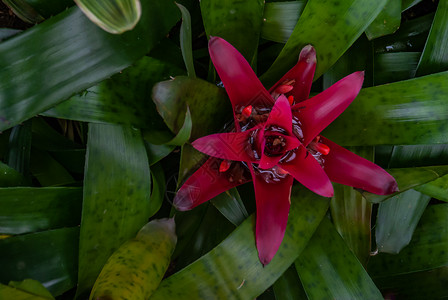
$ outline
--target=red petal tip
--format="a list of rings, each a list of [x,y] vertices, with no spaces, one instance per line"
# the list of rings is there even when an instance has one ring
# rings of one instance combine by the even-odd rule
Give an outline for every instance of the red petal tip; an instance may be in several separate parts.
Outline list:
[[[302,49],[299,56],[299,60],[305,60],[308,62],[316,62],[316,53],[315,49],[312,45],[308,44],[303,48]]]

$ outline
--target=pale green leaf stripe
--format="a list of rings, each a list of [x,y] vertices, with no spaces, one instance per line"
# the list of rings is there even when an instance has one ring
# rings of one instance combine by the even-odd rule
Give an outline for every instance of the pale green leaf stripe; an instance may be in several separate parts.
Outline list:
[[[265,4],[263,19],[263,24],[261,34],[262,38],[280,43],[286,43],[293,32],[295,26],[306,4],[307,0],[302,0],[298,1],[276,2],[270,2]]]
[[[437,9],[430,32],[417,68],[416,75],[419,76],[425,75],[436,72],[444,71],[448,70],[448,0],[440,0],[438,4]]]
[[[402,168],[390,169],[386,170],[397,180],[399,191],[393,194],[387,195],[378,195],[363,191],[362,195],[369,201],[375,203],[379,203],[384,201],[400,193],[410,189],[435,180],[447,174],[448,172],[448,165],[441,166],[420,167],[412,168]]]
[[[74,7],[0,44],[0,130],[5,130],[61,102],[69,97],[122,70],[147,53],[170,29],[177,22],[178,11],[175,5],[163,0],[145,1],[142,5],[142,18],[134,30],[121,35],[112,35],[100,29],[89,21],[78,8]]]
[[[89,128],[84,185],[84,196],[80,237],[78,284],[77,296],[81,296],[90,290],[107,259],[122,243],[133,237],[149,218],[150,172],[146,153],[140,131],[127,126],[96,124],[89,124]]]
[[[376,1],[366,0],[309,0],[291,36],[279,55],[270,68],[261,78],[262,82],[267,86],[271,86],[273,84],[296,63],[300,52],[303,47],[308,44],[312,44],[316,48],[317,58],[317,66],[315,78],[319,77],[334,64],[343,53],[351,46],[378,14],[385,5],[387,0],[380,0]]]
[[[376,243],[379,252],[385,252],[395,254],[399,253],[403,247],[409,244],[415,229],[426,207],[430,200],[430,197],[411,189],[410,189],[393,197],[382,203],[379,206],[375,231]]]
[[[264,267],[260,263],[255,245],[254,230],[254,217],[249,218],[244,222],[228,237],[218,246],[195,262],[162,282],[159,288],[151,298],[153,300],[175,299],[179,300],[202,299],[253,299],[263,292],[267,287],[274,283],[293,262],[303,249],[324,215],[328,207],[328,200],[318,196],[305,189],[293,189],[292,204],[287,227],[285,237],[279,250],[271,262]]]
[[[298,274],[309,299],[383,299],[381,294],[361,264],[350,250],[334,228],[329,219],[324,218],[310,241],[295,263]]]
[[[358,96],[348,108],[324,131],[323,135],[342,145],[348,146],[385,145],[404,145],[448,143],[448,96],[448,72],[442,72],[414,79],[368,88],[362,89]]]
[[[134,28],[140,19],[141,15],[141,7],[140,0],[97,0],[93,1],[89,0],[74,0],[78,6],[91,21],[106,31],[115,34],[120,34],[126,31],[131,30]]]
[[[446,175],[435,180],[419,186],[415,188],[418,191],[424,194],[442,201],[448,202],[448,176]]]

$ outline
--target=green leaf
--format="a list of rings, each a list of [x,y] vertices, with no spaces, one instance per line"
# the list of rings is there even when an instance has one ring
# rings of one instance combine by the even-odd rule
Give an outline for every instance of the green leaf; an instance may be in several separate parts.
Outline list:
[[[194,139],[211,133],[215,133],[222,130],[223,125],[227,121],[231,119],[231,111],[230,103],[223,89],[219,88],[214,85],[200,79],[180,76],[172,80],[160,82],[154,86],[152,97],[156,105],[159,112],[170,129],[174,132],[178,132],[182,126],[187,107],[188,106],[191,112],[193,126],[190,138]]]
[[[322,134],[341,145],[360,146],[387,144],[391,145],[402,144],[415,144],[448,143],[448,137],[445,133],[448,129],[448,120],[446,116],[448,112],[448,98],[444,95],[448,94],[448,85],[445,84],[448,79],[448,72],[442,72],[415,79],[374,87],[362,89],[358,96],[353,102]]]
[[[383,9],[372,22],[367,28],[365,32],[369,40],[370,40],[386,35],[392,34],[400,27],[401,17],[401,4],[402,0],[387,0],[387,2]]]
[[[369,263],[369,271],[373,278],[380,288],[392,294],[401,299],[439,299],[448,297],[446,286],[447,282],[448,260],[446,253],[446,249],[448,249],[448,232],[446,222],[448,215],[448,204],[433,205],[428,207],[422,217],[414,233],[411,243],[402,250],[398,255],[387,254],[382,254],[372,257]]]
[[[371,244],[371,224],[372,204],[368,202],[362,195],[351,187],[338,184],[333,184],[334,190],[334,195],[330,203],[331,215],[336,229],[343,238],[347,245],[352,251],[363,265],[366,265],[370,256]],[[367,147],[354,150],[353,152],[369,160],[373,160],[373,149]]]
[[[443,0],[438,3],[437,9],[431,29],[418,65],[416,75],[420,76],[448,70],[448,2]]]
[[[298,0],[300,1],[274,2],[265,3],[263,19],[263,24],[261,34],[262,38],[280,43],[286,43],[293,31],[306,4],[307,0]]]
[[[177,2],[176,4],[178,7],[182,14],[182,24],[180,30],[180,44],[184,61],[187,71],[189,77],[196,77],[194,66],[194,63],[192,47],[192,36],[191,21],[191,17],[189,12],[187,8]]]
[[[405,246],[409,244],[415,229],[426,207],[430,200],[430,197],[411,189],[410,189],[391,198],[379,205],[375,230],[375,234],[378,251],[396,254],[400,252]]]
[[[140,128],[148,129],[148,134],[153,135],[158,134],[162,135],[168,130],[156,110],[155,104],[147,98],[155,84],[162,80],[166,80],[175,75],[184,74],[184,71],[172,65],[150,57],[143,57],[132,66],[126,69],[121,73],[114,76],[87,90],[87,91],[75,96],[45,112],[41,115],[88,122],[101,123],[131,124]]]
[[[164,172],[162,167],[160,164],[156,164],[151,167],[152,189],[150,200],[149,211],[149,216],[151,217],[158,212],[162,205],[165,195],[166,186]]]
[[[5,234],[20,234],[63,227],[67,227],[79,225],[81,213],[82,195],[82,188],[40,188],[20,187],[18,188],[0,188],[0,207],[2,207],[0,214],[0,233]]]
[[[47,152],[36,149],[33,149],[32,157],[31,162],[31,172],[41,185],[46,187],[51,186],[60,186],[72,184],[76,182],[72,175],[57,161]]]
[[[275,295],[275,300],[308,300],[308,297],[307,297],[299,277],[296,269],[294,265],[290,266],[282,276],[274,283],[273,287]]]
[[[91,21],[107,32],[115,34],[120,34],[126,31],[132,30],[136,25],[140,19],[142,12],[140,0],[98,0],[94,1],[86,0],[74,0],[78,6]]]
[[[4,299],[25,300],[43,300],[53,299],[55,298],[42,297],[32,294],[29,293],[6,285],[0,284],[0,299]]]
[[[24,0],[6,0],[2,1],[14,12],[14,14],[22,20],[28,23],[33,24],[39,23],[43,21],[44,17],[39,14],[35,9]]]
[[[72,227],[17,236],[4,239],[0,239],[0,264],[2,267],[2,272],[0,272],[0,282],[7,284],[10,280],[19,281],[29,278],[32,278],[41,282],[55,297],[76,286],[76,274],[78,250],[78,243],[79,227]]]
[[[445,175],[435,180],[419,186],[414,189],[424,194],[442,201],[448,202],[448,192],[447,194],[448,186],[448,176]]]
[[[211,200],[211,202],[230,222],[236,226],[238,226],[249,216],[247,211],[236,188],[231,189],[222,193]]]
[[[374,60],[374,84],[377,85],[395,82],[403,80],[412,79],[415,75],[416,70],[418,62],[420,58],[421,54],[420,52],[394,52],[392,53],[380,53],[375,55]]]
[[[383,150],[377,147],[381,151],[389,151],[389,154],[381,154],[385,166],[389,168],[401,168],[409,166],[416,166],[414,167],[437,165],[443,165],[448,164],[448,144],[431,144],[429,145],[406,145],[384,146]]]
[[[173,139],[166,143],[167,145],[176,146],[181,146],[186,143],[189,139],[191,135],[192,128],[192,124],[191,115],[189,107],[187,107],[187,112],[186,110],[184,122],[178,133]]]
[[[29,176],[30,168],[31,139],[32,135],[31,130],[31,121],[27,121],[22,125],[18,125],[13,128],[10,135],[9,142],[8,165],[16,170],[25,176]]]
[[[80,237],[78,284],[77,297],[89,291],[109,256],[124,242],[135,235],[138,230],[146,223],[149,217],[150,189],[150,171],[144,146],[140,131],[129,127],[115,125],[89,124],[89,128],[84,185],[84,197]]]
[[[400,193],[410,189],[426,183],[437,179],[443,176],[448,173],[448,165],[441,166],[422,167],[412,168],[407,168],[387,169],[388,173],[392,175],[396,180],[398,184],[399,192],[394,193],[389,195],[378,195],[367,192],[366,191],[362,192],[363,196],[369,201],[375,203],[379,203],[384,201]]]
[[[417,4],[423,0],[402,0],[402,5],[401,3],[402,9],[402,11],[404,11]]]
[[[170,154],[176,147],[177,146],[162,144],[163,145],[158,145],[152,144],[146,141],[145,142],[145,143],[148,155],[148,162],[150,166],[154,165],[155,164]]]
[[[62,12],[71,6],[75,5],[73,0],[11,0],[19,3],[23,3],[31,7],[39,14],[46,19],[57,14]]]
[[[61,102],[75,93],[83,90],[125,68],[144,55],[167,33],[177,20],[178,12],[174,4],[166,1],[145,1],[142,5],[142,17],[135,29],[122,35],[111,35],[98,28],[87,19],[78,8],[72,8],[32,28],[21,34],[1,43],[0,52],[0,130],[5,130]]]
[[[0,163],[0,187],[8,187],[26,185],[27,181],[25,177],[20,173],[14,169],[5,164],[1,162]]]
[[[207,37],[212,36],[217,36],[223,38],[235,47],[246,59],[250,63],[253,61],[257,48],[262,25],[264,2],[263,0],[242,1],[238,0],[206,0],[200,2],[202,17]]]
[[[150,222],[143,227],[138,233],[136,237],[128,241],[113,253],[102,270],[93,288],[90,299],[126,299],[148,299],[160,283],[170,263],[170,259],[175,247],[177,239],[175,232],[175,226],[174,219],[158,219]]]
[[[20,281],[13,281],[9,282],[8,286],[15,288],[32,294],[38,296],[48,299],[50,299],[54,300],[54,298],[52,295],[39,281],[31,279],[25,279],[25,280],[18,282]]]
[[[273,84],[296,63],[300,52],[303,47],[308,44],[312,44],[316,49],[318,63],[316,71],[315,78],[319,77],[334,64],[343,53],[354,43],[385,5],[387,0],[372,1],[366,0],[346,0],[342,1],[336,0],[309,0],[291,36],[280,54],[274,62],[270,69],[260,78],[267,87]],[[328,26],[321,26],[325,24]]]
[[[307,295],[311,299],[383,299],[381,294],[363,267],[346,245],[328,219],[324,218],[305,249],[300,255],[295,263],[297,271]]]
[[[198,260],[163,281],[151,299],[155,300],[164,299],[252,299],[260,294],[278,279],[297,257],[303,249],[324,215],[328,207],[328,200],[318,196],[305,189],[298,190],[293,188],[292,204],[285,236],[279,250],[271,262],[264,267],[260,263],[255,245],[253,218],[249,218],[244,222],[228,237],[219,245]]]

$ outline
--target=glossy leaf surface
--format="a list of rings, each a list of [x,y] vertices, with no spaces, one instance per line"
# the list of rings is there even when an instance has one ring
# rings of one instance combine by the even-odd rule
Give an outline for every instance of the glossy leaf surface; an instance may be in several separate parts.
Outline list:
[[[5,284],[12,280],[19,281],[29,278],[35,279],[42,283],[53,295],[57,296],[70,289],[76,285],[76,276],[79,228],[77,227],[72,227],[17,236],[4,239],[0,239],[0,263],[2,267],[2,272],[0,272],[0,282]]]
[[[190,109],[193,123],[191,138],[195,139],[204,135],[220,131],[222,126],[231,118],[231,108],[227,97],[223,89],[218,88],[214,85],[200,79],[190,78],[180,76],[172,80],[160,82],[154,86],[152,97],[157,106],[157,109],[170,129],[174,132],[178,132],[183,123],[187,105]]]
[[[109,34],[98,28],[87,19],[78,8],[70,9],[47,21],[17,36],[2,43],[0,47],[0,57],[2,57],[0,65],[0,115],[1,119],[0,130],[9,128],[32,116],[44,111],[57,104],[75,93],[83,90],[125,68],[148,52],[165,34],[177,20],[178,12],[174,4],[164,1],[143,2],[142,9],[142,20],[133,31],[118,36]],[[28,83],[24,88],[23,84],[24,80]]]
[[[241,52],[248,62],[252,62],[257,48],[262,24],[264,1],[260,0],[245,1],[233,0],[208,0],[200,2],[201,12],[207,37],[216,36],[223,38],[230,43]]]
[[[324,218],[305,249],[300,255],[295,263],[297,271],[305,289],[307,296],[312,299],[383,299],[379,291],[361,264],[351,252],[328,219]]]
[[[395,254],[400,252],[402,248],[406,246],[410,241],[417,225],[426,207],[430,200],[430,197],[422,194],[412,189],[410,189],[391,198],[379,205],[375,231],[376,242],[379,252],[391,253]]]
[[[19,188],[0,188],[0,207],[2,207],[0,214],[0,233],[5,234],[20,234],[57,228],[74,226],[79,225],[81,213],[82,197],[82,188],[41,188],[21,187]]]
[[[364,31],[365,29],[386,4],[386,0],[377,1],[357,0],[348,0],[344,1],[328,0],[323,1],[309,0],[290,38],[271,67],[261,78],[262,82],[267,86],[271,86],[275,82],[295,64],[298,58],[300,50],[307,44],[311,44],[315,47],[317,55],[317,66],[315,78],[319,77],[337,61],[337,60]],[[327,23],[330,26],[320,26]]]
[[[445,96],[448,91],[448,85],[445,84],[448,79],[448,72],[442,72],[415,79],[374,87],[362,89],[358,96],[353,102],[322,134],[341,145],[354,145],[407,144],[425,144],[446,143],[448,138],[445,133],[448,129],[448,100]]]
[[[117,125],[90,124],[89,129],[84,186],[84,197],[80,238],[78,288],[77,295],[80,296],[89,291],[104,264],[112,253],[124,242],[135,235],[138,230],[146,223],[149,217],[150,177],[150,171],[142,138],[139,130]]]
[[[286,43],[293,31],[306,4],[307,0],[301,0],[299,1],[275,2],[269,2],[265,4],[263,18],[263,24],[261,34],[262,38],[280,43]]]
[[[212,298],[225,299],[239,298],[250,299],[259,295],[285,271],[305,246],[324,214],[328,206],[328,201],[304,189],[300,189],[300,194],[295,190],[292,197],[292,205],[285,237],[279,250],[273,260],[263,268],[259,260],[257,251],[255,247],[255,240],[253,228],[253,218],[249,218],[244,222],[227,238],[218,246],[201,258],[181,271],[162,281],[161,285],[152,298],[153,300],[170,298],[183,299],[208,299]]]
[[[418,191],[424,194],[442,201],[448,202],[448,192],[447,194],[448,186],[448,176],[445,175],[435,180],[419,186],[415,188]]]
[[[238,226],[249,216],[247,211],[236,188],[233,188],[219,195],[212,199],[211,198],[211,202],[233,225]]]
[[[439,72],[448,70],[448,1],[442,0],[438,3],[436,14],[424,49],[417,68],[417,76],[427,75],[435,72]]]
[[[386,4],[383,9],[372,22],[367,28],[365,32],[369,40],[371,40],[385,35],[392,34],[399,28],[401,19],[401,4],[402,0],[388,0]]]
[[[182,23],[180,31],[180,44],[185,65],[189,76],[192,77],[196,77],[195,73],[192,46],[192,37],[191,18],[190,14],[187,8],[177,2],[176,4],[178,7],[182,14]]]

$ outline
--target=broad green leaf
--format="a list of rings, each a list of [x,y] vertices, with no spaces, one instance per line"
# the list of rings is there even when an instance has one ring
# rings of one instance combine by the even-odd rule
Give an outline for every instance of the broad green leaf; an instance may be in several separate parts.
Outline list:
[[[20,173],[2,162],[0,162],[0,187],[8,187],[26,185],[27,181],[25,177]]]
[[[41,114],[47,116],[88,122],[101,123],[131,124],[140,128],[148,129],[148,133],[152,135],[159,134],[165,138],[164,132],[168,130],[157,112],[154,104],[149,98],[153,85],[162,80],[166,80],[173,76],[180,74],[184,74],[184,71],[172,65],[150,57],[143,57],[132,66],[126,69],[121,73],[114,76],[87,90],[87,91],[75,96],[47,111]]]
[[[260,0],[243,1],[237,0],[205,0],[200,2],[201,11],[204,25],[207,37],[212,36],[217,36],[226,40],[236,48],[246,59],[250,63],[253,61],[257,48],[262,25],[264,1]]]
[[[442,201],[448,202],[448,176],[446,175],[435,180],[419,186],[414,189],[424,194]]]
[[[22,32],[22,30],[6,28],[0,28],[0,42],[17,34],[21,32]]]
[[[25,176],[29,176],[30,168],[31,141],[32,134],[31,131],[31,120],[21,125],[16,125],[12,130],[9,139],[8,165],[16,170]]]
[[[126,242],[114,252],[105,265],[96,281],[89,299],[123,299],[127,299],[144,300],[150,297],[161,281],[170,263],[170,259],[175,247],[177,239],[175,232],[175,226],[174,219],[158,219],[150,222],[143,227],[138,233],[136,237]]]
[[[191,21],[191,17],[189,12],[187,8],[177,2],[176,4],[178,7],[182,14],[182,24],[180,30],[180,44],[184,61],[187,71],[189,77],[196,77],[194,66],[194,63],[192,47],[192,36]]]
[[[17,3],[25,3],[31,7],[39,14],[45,19],[55,15],[62,12],[66,9],[74,5],[73,0],[11,0]]]
[[[184,268],[209,252],[219,244],[230,234],[235,230],[235,226],[210,203],[206,203],[204,211],[201,209],[199,213],[202,217],[198,223],[196,228],[192,226],[193,232],[188,232],[184,231],[182,238],[184,239],[188,237],[187,243],[184,242],[184,249],[176,248],[176,254],[180,253],[176,258],[176,271]],[[177,216],[178,212],[176,212],[176,222],[177,226],[182,226],[191,222],[185,218],[189,218],[191,214],[184,214],[178,218]],[[179,240],[181,237],[179,234]]]
[[[307,295],[311,299],[383,299],[379,291],[361,264],[347,246],[328,219],[324,218],[306,247],[295,262],[296,269]]]
[[[421,17],[407,21],[400,25],[400,29],[395,34],[378,38],[374,42],[375,53],[396,52],[420,52],[423,50],[427,37],[429,31],[431,27],[434,16],[435,14],[431,13]]]
[[[115,34],[121,34],[126,31],[132,30],[136,25],[140,19],[142,11],[140,0],[98,0],[94,1],[88,0],[74,0],[78,6],[91,21],[107,32]]]
[[[431,29],[424,49],[418,65],[416,75],[420,76],[442,71],[448,70],[448,1],[444,0],[440,0],[438,4],[437,9]]]
[[[178,10],[173,3],[160,0],[146,1],[142,4],[142,17],[135,29],[122,35],[111,35],[98,28],[87,19],[80,10],[74,7],[20,34],[0,44],[0,130],[5,130],[61,102],[69,97],[122,70],[147,53],[170,29],[178,19]]]
[[[342,145],[347,146],[393,144],[436,144],[448,142],[448,137],[445,133],[448,129],[448,120],[446,116],[448,112],[448,98],[444,95],[448,94],[448,86],[446,82],[448,78],[448,72],[442,72],[423,77],[380,86],[362,89],[358,96],[353,102],[322,134]]]
[[[401,4],[402,0],[387,0],[387,2],[383,9],[372,22],[367,28],[365,32],[369,40],[370,40],[386,35],[392,34],[400,27],[401,17]]]
[[[384,202],[380,203],[376,222],[375,233],[377,247],[379,252],[385,252],[395,254],[400,252],[405,246],[409,244],[415,229],[426,207],[430,200],[430,197],[411,189],[410,189],[391,198]]]
[[[146,223],[149,217],[150,190],[150,172],[142,137],[139,130],[124,126],[99,124],[89,124],[89,131],[84,182],[84,193],[80,239],[78,283],[77,298],[89,291],[101,269],[111,254],[124,242],[135,235],[138,230]]]
[[[416,68],[421,54],[420,52],[394,52],[392,53],[379,53],[374,56],[374,84],[379,85],[403,80],[412,79],[415,75]]]
[[[178,132],[183,124],[187,106],[190,108],[193,125],[191,137],[193,139],[212,133],[221,131],[224,123],[231,119],[231,111],[230,103],[223,89],[219,88],[214,85],[200,79],[179,76],[172,80],[160,82],[154,86],[152,97],[156,105],[159,112],[169,128],[174,132]]]
[[[186,110],[184,122],[182,126],[176,136],[171,140],[166,143],[167,145],[176,146],[181,146],[187,142],[190,138],[192,129],[192,123],[190,110],[187,106],[187,112]]]
[[[275,295],[275,300],[308,300],[308,298],[301,283],[296,269],[294,265],[290,266],[282,276],[274,283],[273,288]]]
[[[22,20],[28,23],[33,24],[39,23],[43,21],[44,17],[39,14],[32,6],[28,4],[26,0],[5,0],[3,1],[14,13],[14,14]]]
[[[249,216],[247,211],[236,188],[233,188],[223,193],[210,200],[211,202],[230,222],[236,226],[238,226]]]
[[[437,165],[443,165],[448,164],[448,144],[431,144],[429,145],[406,145],[384,146],[376,147],[376,150],[380,152],[376,159],[380,159],[384,166],[388,168],[400,168],[412,166],[415,167]]]
[[[31,161],[31,172],[41,185],[46,187],[53,186],[59,186],[68,185],[72,184],[76,182],[72,175],[57,161],[47,152],[36,149],[33,149]]]
[[[162,167],[160,164],[156,164],[151,167],[152,189],[150,200],[149,211],[149,216],[151,217],[158,212],[162,205],[163,201],[165,198],[165,194],[166,186],[164,172]]]
[[[20,187],[18,188],[0,188],[0,233],[5,234],[20,234],[57,228],[74,226],[79,225],[81,213],[82,199],[82,188],[42,188]]]
[[[328,200],[318,196],[305,189],[298,190],[294,188],[291,200],[291,209],[284,239],[280,248],[271,262],[263,268],[259,260],[255,244],[253,216],[244,222],[228,237],[220,244],[211,251],[190,265],[166,279],[162,283],[150,300],[169,299],[253,299],[262,293],[265,289],[276,281],[292,263],[304,248],[313,233],[322,219],[328,207]]]
[[[52,295],[39,281],[31,279],[26,279],[22,281],[13,281],[9,282],[8,286],[30,293],[47,299],[51,299],[54,300],[54,298]]]
[[[293,31],[306,4],[307,0],[302,0],[298,1],[274,2],[266,3],[264,8],[263,23],[261,34],[262,38],[280,43],[286,43]]]
[[[39,296],[11,287],[6,285],[0,284],[0,299],[4,299],[25,300],[44,300],[53,299],[55,298],[43,297]]]
[[[78,250],[78,245],[79,227],[66,228],[47,231],[16,236],[5,239],[0,239],[0,264],[2,267],[2,272],[0,272],[0,282],[6,284],[10,281],[20,281],[28,278],[32,278],[41,282],[55,297],[76,286],[76,274]]]
[[[437,179],[447,174],[448,172],[448,168],[447,164],[442,166],[423,167],[411,168],[407,168],[387,169],[388,173],[392,175],[396,180],[398,184],[399,192],[393,194],[387,195],[378,195],[367,192],[362,192],[363,196],[369,201],[375,203],[379,203],[384,201],[400,193],[418,186]]]
[[[446,287],[447,282],[448,260],[446,253],[448,246],[448,228],[447,224],[448,216],[448,204],[433,205],[428,207],[422,217],[416,229],[410,244],[403,249],[398,255],[387,254],[382,254],[372,257],[369,263],[368,269],[374,280],[385,293],[389,293],[400,299],[437,299],[446,298],[448,295]]]
[[[371,224],[372,204],[367,201],[362,195],[351,187],[338,184],[333,184],[334,190],[334,195],[331,200],[330,205],[332,219],[335,227],[338,232],[343,238],[347,245],[352,251],[363,265],[366,265],[370,256],[371,244]],[[373,153],[372,149],[364,148],[353,151],[357,154],[367,159],[373,160]]]
[[[366,0],[309,0],[291,36],[280,54],[274,62],[270,69],[260,78],[267,87],[273,84],[296,63],[302,48],[307,44],[311,44],[315,47],[317,56],[317,66],[315,78],[319,77],[335,63],[338,59],[358,38],[363,33],[365,29],[378,14],[385,5],[387,0],[372,1]],[[325,24],[328,26],[321,26]]]

